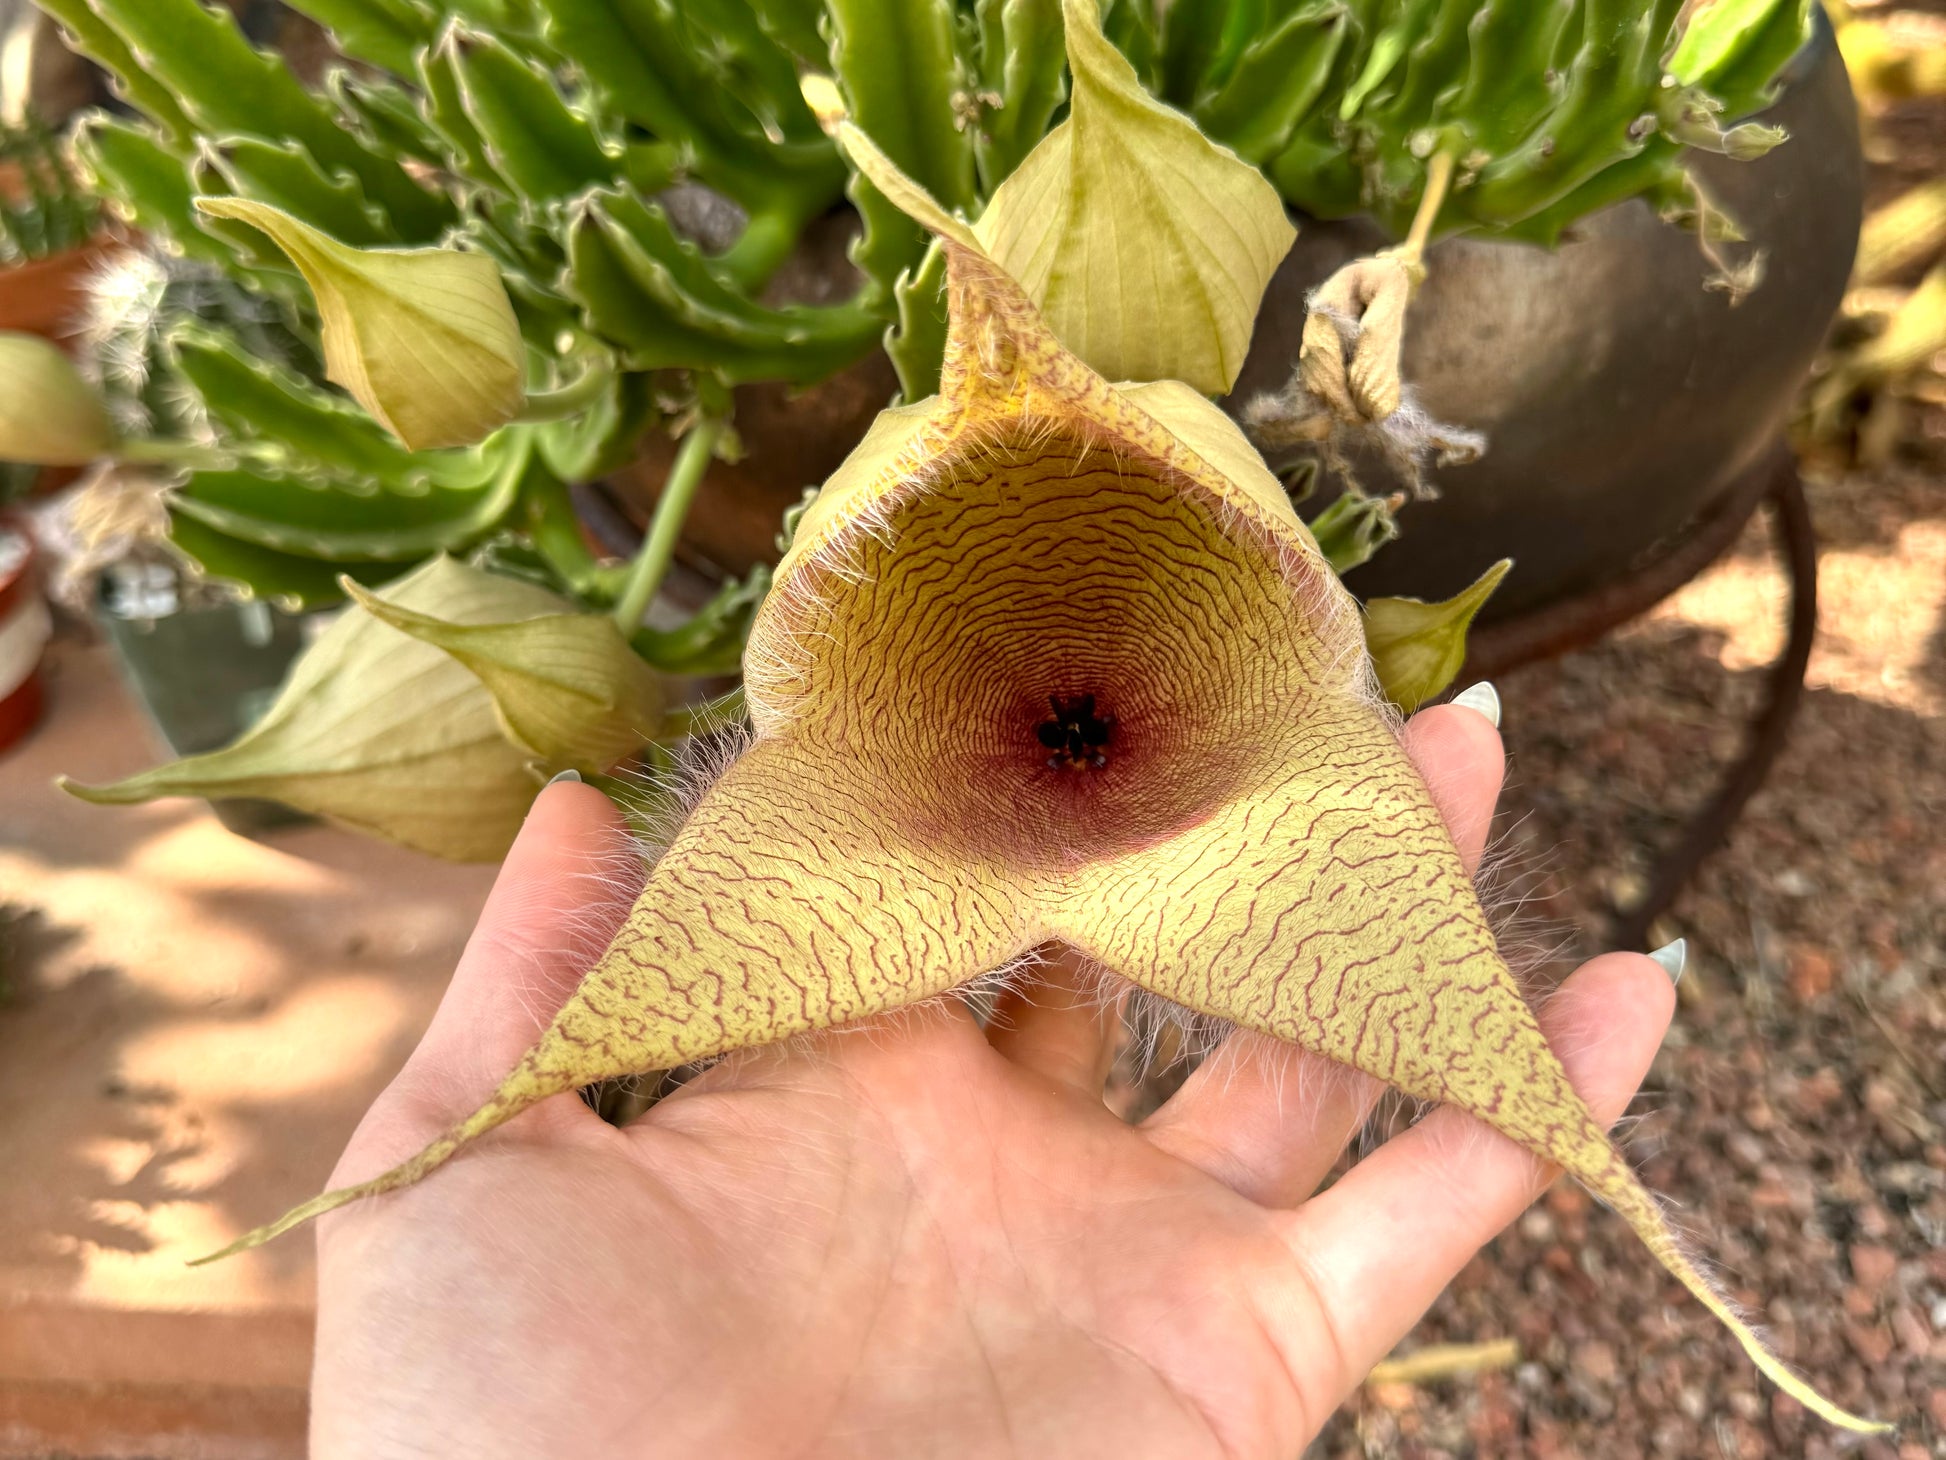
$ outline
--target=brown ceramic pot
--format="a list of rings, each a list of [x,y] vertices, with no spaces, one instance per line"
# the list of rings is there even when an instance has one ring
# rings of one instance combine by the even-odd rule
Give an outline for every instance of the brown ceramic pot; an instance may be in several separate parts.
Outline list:
[[[1451,594],[1502,555],[1517,561],[1486,616],[1504,615],[1560,600],[1620,574],[1709,505],[1778,431],[1843,292],[1856,240],[1863,189],[1855,101],[1827,24],[1793,64],[1771,118],[1789,127],[1792,140],[1753,164],[1700,157],[1702,177],[1768,256],[1764,283],[1737,306],[1704,285],[1711,270],[1693,234],[1663,222],[1640,199],[1615,206],[1577,224],[1573,240],[1556,249],[1456,237],[1436,245],[1407,329],[1405,372],[1436,417],[1484,431],[1491,445],[1479,463],[1436,473],[1441,496],[1404,509],[1404,536],[1349,579],[1360,593]],[[731,573],[772,557],[780,514],[841,461],[897,387],[888,360],[879,353],[806,392],[756,385],[737,390],[735,422],[748,454],[713,471],[692,512],[683,552],[694,565]],[[1306,293],[1341,264],[1390,242],[1366,219],[1307,223],[1269,288],[1232,406],[1286,383],[1295,362]],[[856,283],[843,252],[853,224],[840,213],[814,236],[783,282],[783,298],[842,298]],[[669,462],[669,443],[657,441],[610,485],[630,517],[643,522]],[[1377,491],[1389,486],[1383,467],[1372,464],[1364,480]],[[1335,493],[1327,482],[1306,513]]]
[[[1501,556],[1516,564],[1482,615],[1487,621],[1559,602],[1623,574],[1706,510],[1777,435],[1842,298],[1855,250],[1864,193],[1855,101],[1831,32],[1820,16],[1819,33],[1790,67],[1781,99],[1765,116],[1787,127],[1791,139],[1754,163],[1702,155],[1695,164],[1704,182],[1767,257],[1762,284],[1738,304],[1705,284],[1712,270],[1693,233],[1661,222],[1646,202],[1634,199],[1582,220],[1558,250],[1454,237],[1428,251],[1428,278],[1408,315],[1403,370],[1434,417],[1482,431],[1490,445],[1477,463],[1433,472],[1440,496],[1401,510],[1402,536],[1346,579],[1356,593],[1442,597],[1458,591]],[[1367,220],[1306,224],[1268,291],[1233,403],[1285,384],[1297,358],[1306,294],[1342,264],[1390,242]],[[1359,463],[1362,483],[1377,492],[1396,486],[1381,463]],[[1328,481],[1303,509],[1308,515],[1337,492]]]
[[[31,333],[59,342],[73,335],[86,303],[87,279],[109,255],[126,246],[112,236],[100,235],[79,246],[48,257],[0,269],[0,329]]]

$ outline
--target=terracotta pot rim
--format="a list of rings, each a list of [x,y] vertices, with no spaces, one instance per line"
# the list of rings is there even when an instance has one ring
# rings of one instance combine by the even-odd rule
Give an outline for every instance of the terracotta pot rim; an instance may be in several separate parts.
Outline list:
[[[128,237],[116,229],[105,228],[72,247],[55,254],[0,267],[0,328],[18,329],[60,342],[73,338],[80,299],[80,280],[107,258],[132,246]]]

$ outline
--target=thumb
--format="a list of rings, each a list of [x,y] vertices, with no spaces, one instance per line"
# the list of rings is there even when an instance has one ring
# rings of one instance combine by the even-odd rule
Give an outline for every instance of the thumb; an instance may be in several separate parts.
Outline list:
[[[643,883],[644,863],[619,810],[609,798],[587,784],[556,782],[542,789],[505,861],[434,1018],[397,1078],[379,1097],[348,1150],[339,1170],[389,1164],[476,1107],[534,1042],[620,927]]]

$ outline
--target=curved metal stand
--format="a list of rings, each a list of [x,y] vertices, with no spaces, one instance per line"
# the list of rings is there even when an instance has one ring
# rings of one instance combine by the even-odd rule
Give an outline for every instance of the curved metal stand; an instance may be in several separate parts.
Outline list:
[[[1771,669],[1768,701],[1750,728],[1745,748],[1708,804],[1691,819],[1679,843],[1661,859],[1642,903],[1617,917],[1613,939],[1619,948],[1644,948],[1651,925],[1666,911],[1703,861],[1720,846],[1751,797],[1763,784],[1782,749],[1803,699],[1806,673],[1817,626],[1817,540],[1796,463],[1785,453],[1781,468],[1773,473],[1766,499],[1771,509],[1773,537],[1786,563],[1791,586],[1789,633],[1784,651]]]
[[[1644,947],[1650,926],[1668,909],[1690,877],[1723,840],[1778,758],[1802,699],[1805,674],[1816,629],[1817,541],[1794,456],[1781,440],[1749,467],[1683,535],[1639,569],[1568,601],[1486,625],[1470,636],[1467,662],[1455,683],[1466,684],[1586,646],[1643,613],[1703,572],[1734,544],[1754,512],[1769,504],[1774,537],[1789,574],[1792,593],[1787,647],[1771,669],[1767,703],[1750,726],[1745,748],[1709,802],[1691,818],[1676,846],[1661,859],[1641,904],[1618,915],[1613,927],[1616,947]]]

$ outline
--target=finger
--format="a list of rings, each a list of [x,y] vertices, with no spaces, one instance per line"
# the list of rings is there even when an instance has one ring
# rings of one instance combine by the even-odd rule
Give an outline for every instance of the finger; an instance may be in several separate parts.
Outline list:
[[[1058,947],[1022,983],[1008,987],[997,1000],[987,1027],[987,1040],[998,1053],[1030,1073],[1099,1098],[1113,1058],[1115,1039],[1120,1030],[1120,981],[1106,982],[1103,972],[1069,948]]]
[[[1406,723],[1400,738],[1417,767],[1457,847],[1469,876],[1478,872],[1505,772],[1505,752],[1496,722],[1479,710],[1452,703],[1421,710]]]
[[[1379,1082],[1282,1041],[1241,1030],[1228,1038],[1144,1127],[1159,1146],[1262,1205],[1295,1206],[1316,1190],[1384,1090]],[[1423,711],[1408,722],[1402,737],[1458,847],[1469,875],[1478,869],[1504,773],[1502,745],[1493,721],[1475,709],[1449,704]]]
[[[594,787],[573,782],[555,782],[542,790],[510,850],[434,1018],[399,1076],[374,1106],[373,1117],[411,1148],[476,1106],[531,1045],[618,929],[642,883],[643,864],[617,806]]]
[[[1286,1235],[1328,1315],[1340,1362],[1339,1394],[1347,1393],[1405,1335],[1466,1262],[1545,1190],[1558,1171],[1461,1112],[1445,1107],[1383,1146],[1324,1193],[1287,1217]],[[1674,1009],[1674,989],[1667,973],[1644,955],[1617,953],[1594,959],[1570,978],[1542,1012],[1541,1024],[1577,1091],[1605,1127],[1618,1119],[1649,1069]]]
[[[1385,1087],[1370,1077],[1285,1042],[1242,1029],[1231,1034],[1185,1082],[1181,1090],[1144,1125],[1155,1145],[1265,1207],[1294,1207],[1312,1194],[1371,1111]]]

